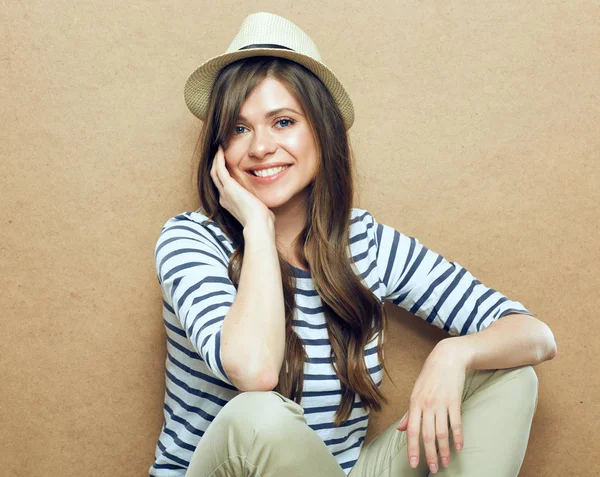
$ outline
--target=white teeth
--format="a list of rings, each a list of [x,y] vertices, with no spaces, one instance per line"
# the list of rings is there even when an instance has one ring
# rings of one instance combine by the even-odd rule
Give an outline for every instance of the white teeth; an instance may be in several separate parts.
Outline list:
[[[281,167],[266,169],[260,170],[256,170],[252,171],[256,176],[263,177],[268,177],[276,174],[290,166],[281,166]]]

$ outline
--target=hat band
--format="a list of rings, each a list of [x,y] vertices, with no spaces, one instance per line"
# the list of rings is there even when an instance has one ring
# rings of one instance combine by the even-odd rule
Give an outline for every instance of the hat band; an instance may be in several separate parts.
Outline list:
[[[273,44],[251,44],[253,45],[249,45],[242,47],[237,51],[242,50],[254,48],[276,48],[285,49],[293,51],[296,51],[292,49],[281,45]]]

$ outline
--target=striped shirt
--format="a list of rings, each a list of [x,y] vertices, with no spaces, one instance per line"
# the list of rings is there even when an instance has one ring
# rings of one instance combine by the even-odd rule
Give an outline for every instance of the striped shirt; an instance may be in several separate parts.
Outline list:
[[[157,444],[154,461],[149,470],[149,476],[183,477],[196,447],[210,423],[226,403],[240,392],[230,381],[220,359],[221,328],[225,317],[236,296],[236,290],[228,277],[227,266],[234,247],[218,226],[198,209],[194,212],[185,212],[168,220],[160,233],[155,250],[157,277],[163,292],[163,315],[167,338],[166,385],[164,400],[164,422]],[[368,211],[354,207],[351,211],[350,252],[353,258],[353,269],[381,302],[390,301],[454,336],[479,332],[507,313],[516,312],[534,316],[521,304],[484,285],[456,262],[451,262],[422,245],[416,238],[404,235],[391,227],[377,222]],[[333,426],[334,414],[341,400],[340,383],[329,361],[330,347],[321,300],[314,287],[310,273],[294,267],[296,308],[292,327],[304,342],[308,358],[304,365],[305,380],[301,403],[308,426],[318,434],[347,475],[357,460],[367,431],[368,417],[357,394],[350,418],[340,427]],[[373,381],[380,387],[382,380],[382,369],[377,358],[377,335],[365,348],[365,360]]]

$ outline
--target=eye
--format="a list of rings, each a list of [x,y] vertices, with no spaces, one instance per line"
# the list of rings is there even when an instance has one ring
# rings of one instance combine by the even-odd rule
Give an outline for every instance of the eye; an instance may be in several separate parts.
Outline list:
[[[286,128],[290,126],[296,122],[296,121],[289,118],[281,118],[276,121],[276,124],[285,123],[289,125],[285,125],[281,128]],[[244,129],[246,129],[244,126],[238,125],[234,127],[234,135],[238,135],[242,134]]]
[[[282,118],[277,121],[277,123],[286,122],[290,124],[291,125],[295,123],[295,121],[291,119],[287,118]]]

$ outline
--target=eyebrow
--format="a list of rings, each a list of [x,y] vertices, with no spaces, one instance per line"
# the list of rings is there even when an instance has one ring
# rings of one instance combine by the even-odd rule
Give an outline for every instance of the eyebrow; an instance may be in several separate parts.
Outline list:
[[[269,111],[265,116],[267,119],[272,117],[284,111],[290,111],[299,115],[301,115],[302,114],[292,108],[282,107],[284,108],[280,108]],[[238,117],[238,120],[247,121],[247,118],[240,114]]]

